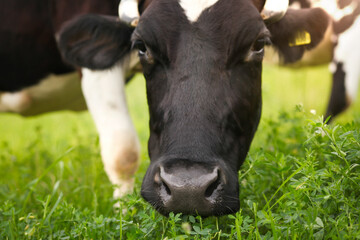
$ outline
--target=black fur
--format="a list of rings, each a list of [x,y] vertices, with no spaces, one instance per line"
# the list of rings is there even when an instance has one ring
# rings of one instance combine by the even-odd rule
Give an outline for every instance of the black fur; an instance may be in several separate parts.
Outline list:
[[[0,81],[0,91],[18,91],[26,87],[37,84],[40,80],[50,74],[59,74],[68,73],[74,71],[74,67],[67,64],[63,61],[57,46],[55,38],[56,32],[65,21],[86,13],[92,13],[112,15],[116,16],[119,0],[12,0],[0,0],[0,70],[1,74]]]
[[[131,48],[130,40],[133,29],[126,24],[120,21],[115,17],[111,18],[97,15],[84,15],[70,21],[60,30],[58,44],[63,57],[65,61],[73,65],[93,69],[105,69],[112,66],[129,52]]]
[[[51,73],[66,73],[73,70],[73,68],[64,64],[58,51],[54,37],[50,16],[48,14],[50,6],[50,2],[35,0],[31,1],[17,0],[8,1],[4,0],[0,0],[0,70],[1,74],[0,81],[0,91],[16,91],[28,86],[38,83],[42,78]]]
[[[140,14],[141,15],[149,5],[152,1],[153,0],[138,0],[138,10]]]
[[[260,13],[264,7],[266,0],[252,0],[255,6],[259,11]]]
[[[329,116],[333,117],[344,111],[349,105],[351,103],[349,103],[346,95],[345,82],[345,77],[346,73],[344,72],[343,65],[342,63],[337,63],[336,67],[336,71],[333,75],[333,82],[331,94],[327,110],[325,117],[326,120]]]

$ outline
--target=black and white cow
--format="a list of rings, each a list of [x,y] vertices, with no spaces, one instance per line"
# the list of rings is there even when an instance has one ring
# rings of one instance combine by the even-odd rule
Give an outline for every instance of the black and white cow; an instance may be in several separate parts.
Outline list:
[[[238,171],[246,156],[260,119],[262,102],[261,97],[261,77],[264,46],[271,42],[281,53],[302,31],[310,34],[312,41],[306,45],[296,47],[293,52],[295,59],[301,57],[304,51],[316,46],[322,39],[328,24],[328,17],[324,11],[316,8],[299,10],[286,10],[289,1],[268,1],[264,8],[265,0],[151,0],[145,9],[140,10],[141,18],[131,37],[131,43],[140,60],[145,77],[150,116],[150,136],[148,147],[151,163],[143,180],[141,193],[143,197],[161,213],[165,215],[172,211],[189,214],[212,215],[221,215],[236,212],[239,208],[239,194]],[[116,19],[103,16],[88,15],[73,20],[64,26],[60,33],[59,45],[64,58],[73,65],[82,67],[83,87],[95,100],[93,112],[98,111],[107,114],[102,108],[96,106],[96,102],[105,95],[115,97],[120,92],[110,84],[105,86],[105,81],[117,82],[110,79],[124,79],[133,53],[129,46],[129,28]],[[113,109],[119,108],[117,104],[109,104]],[[284,5],[282,11],[274,10]],[[109,126],[114,123],[105,122],[103,124]]]
[[[301,8],[305,9],[319,7],[326,11],[328,14],[330,22],[327,32],[323,40],[316,48],[304,55],[301,61],[295,63],[295,66],[302,66],[315,65],[327,63],[331,63],[329,68],[333,75],[333,80],[331,94],[327,110],[325,119],[329,116],[333,117],[344,111],[356,98],[359,86],[360,76],[360,49],[358,46],[358,40],[360,37],[360,0],[290,0],[290,6],[297,9]],[[294,63],[291,58],[292,54],[290,53],[290,58],[284,58],[285,63]]]
[[[116,79],[111,71],[98,72],[88,77],[90,70],[83,70],[84,77],[80,83],[80,76],[73,66],[64,63],[57,46],[56,40],[59,30],[64,23],[78,16],[91,13],[108,15],[110,19],[118,19],[119,0],[10,0],[0,0],[0,112],[15,112],[27,116],[50,111],[66,109],[75,110],[82,110],[89,108],[99,132],[102,158],[106,172],[113,184],[118,185],[114,193],[114,197],[119,197],[133,189],[133,175],[137,168],[140,146],[137,135],[127,109],[124,92],[125,76],[124,72],[131,66],[128,55],[123,61],[120,68],[112,68],[116,73]],[[137,0],[124,0],[120,6],[130,10],[125,17],[138,19]],[[126,30],[122,36],[126,43],[123,50],[127,52],[130,48],[130,39],[133,29],[125,23],[119,23]],[[101,59],[102,64],[106,64],[106,59]],[[86,100],[86,105],[81,92],[81,88]],[[96,80],[97,76],[101,76],[101,81]],[[97,49],[87,49],[92,52]]]

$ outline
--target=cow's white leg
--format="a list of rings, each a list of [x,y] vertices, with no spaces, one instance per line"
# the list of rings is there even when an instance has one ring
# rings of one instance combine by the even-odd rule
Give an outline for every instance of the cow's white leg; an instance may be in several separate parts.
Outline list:
[[[359,85],[360,69],[360,49],[358,46],[358,40],[360,37],[360,18],[359,16],[351,27],[339,36],[338,41],[338,45],[336,46],[334,60],[339,63],[343,63],[343,69],[345,73],[345,83],[346,95],[350,103],[354,101],[357,95]]]
[[[117,185],[113,196],[117,198],[132,191],[134,182],[133,175],[137,169],[140,150],[140,144],[134,127],[129,114],[127,107],[125,95],[125,72],[128,67],[127,60],[126,63],[120,63],[108,70],[94,71],[87,69],[82,69],[83,76],[82,81],[82,89],[90,112],[94,120],[99,133],[102,158],[105,170],[111,182]]]
[[[360,16],[351,27],[339,35],[335,49],[334,56],[334,61],[330,65],[330,69],[333,74],[333,82],[330,99],[326,115],[326,117],[331,116],[335,116],[345,110],[356,98],[358,90],[360,77],[360,49],[357,47],[360,36]]]
[[[357,60],[354,59],[358,65],[357,68],[352,68],[356,66],[350,66],[349,67],[350,63],[347,63],[345,66],[344,65],[346,74],[345,79],[345,86],[348,100],[351,103],[355,101],[357,96],[359,86],[360,74],[360,58],[355,59]]]

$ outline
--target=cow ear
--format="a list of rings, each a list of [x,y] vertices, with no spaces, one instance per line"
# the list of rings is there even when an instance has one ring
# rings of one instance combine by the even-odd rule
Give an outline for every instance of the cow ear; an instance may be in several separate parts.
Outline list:
[[[131,44],[130,40],[133,29],[125,23],[120,22],[119,18],[96,15],[83,15],[68,22],[63,26],[57,35],[58,46],[65,61],[75,66],[84,67],[96,70],[97,69],[105,69],[112,66],[129,52],[131,48]]]
[[[329,18],[325,11],[319,8],[313,8],[311,9],[303,9],[297,10],[293,9],[289,9],[285,15],[281,20],[270,25],[268,28],[273,38],[271,38],[273,45],[279,52],[280,57],[284,63],[292,63],[300,60],[306,50],[312,49],[320,43],[324,36],[329,23]]]

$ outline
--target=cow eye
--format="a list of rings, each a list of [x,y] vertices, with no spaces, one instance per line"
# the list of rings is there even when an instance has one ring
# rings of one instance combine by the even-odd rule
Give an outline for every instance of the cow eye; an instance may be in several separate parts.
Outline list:
[[[261,37],[256,40],[253,44],[250,50],[245,58],[245,62],[253,62],[251,61],[259,62],[263,60],[265,50],[264,52],[264,49],[265,45],[269,45],[271,42],[269,37],[265,36],[266,37]]]
[[[155,60],[150,49],[148,49],[148,48],[144,42],[144,41],[138,39],[133,42],[132,48],[138,50],[138,55],[140,59],[141,64],[149,64],[151,65],[155,63]]]
[[[138,50],[138,53],[140,57],[145,55],[147,51],[147,50],[146,46],[144,42],[140,40],[136,40],[133,44],[133,48]]]
[[[253,51],[258,52],[262,51],[265,46],[265,40],[263,39],[258,39],[253,46]]]
[[[252,48],[252,51],[259,53],[261,53],[264,49],[265,45],[270,45],[270,39],[267,37],[262,37],[264,38],[260,38],[256,40]]]

